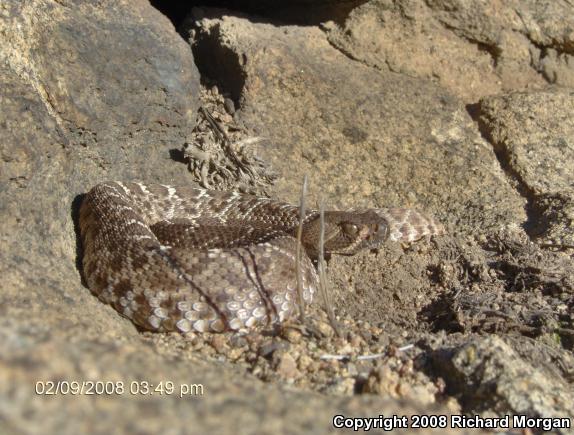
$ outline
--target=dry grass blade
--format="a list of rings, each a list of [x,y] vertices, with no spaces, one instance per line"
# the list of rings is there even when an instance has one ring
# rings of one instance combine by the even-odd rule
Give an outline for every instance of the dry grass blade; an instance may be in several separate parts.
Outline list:
[[[305,199],[307,192],[307,175],[304,176],[301,192],[300,203],[299,225],[297,232],[296,260],[297,290],[300,321],[303,323],[305,315],[303,292],[301,260],[302,250],[302,242],[301,244],[303,225],[306,211],[305,208]]]
[[[318,251],[319,253],[318,259],[319,279],[319,290],[322,296],[326,313],[327,313],[330,323],[337,336],[341,337],[340,330],[335,318],[331,296],[329,286],[328,288],[326,273],[326,267],[324,257],[324,234],[325,230],[324,217],[324,201],[321,199],[320,206],[320,234]]]
[[[227,134],[223,128],[202,105],[199,110],[211,126],[218,137],[224,142],[230,142],[229,138]]]
[[[389,355],[387,353],[376,353],[378,354],[373,354],[358,356],[347,355],[329,354],[320,355],[320,359],[325,360],[352,360],[363,361],[383,358]],[[397,351],[404,352],[414,348],[414,344],[409,344],[399,348],[397,348]]]

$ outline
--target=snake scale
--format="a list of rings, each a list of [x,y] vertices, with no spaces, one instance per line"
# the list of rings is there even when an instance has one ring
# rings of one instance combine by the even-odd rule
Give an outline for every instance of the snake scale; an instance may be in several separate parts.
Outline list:
[[[93,293],[142,328],[157,331],[210,331],[241,330],[284,321],[298,313],[296,267],[296,235],[299,219],[299,208],[273,199],[230,192],[221,192],[186,186],[176,187],[154,184],[107,182],[93,187],[85,196],[81,206],[79,222],[83,248],[83,273],[89,287]],[[362,249],[378,247],[387,240],[408,242],[443,232],[442,226],[412,209],[368,209],[325,212],[325,253],[353,254]],[[309,209],[304,218],[302,243],[305,253],[301,265],[304,303],[310,304],[318,287],[318,275],[312,261],[316,258],[320,229],[319,212]]]

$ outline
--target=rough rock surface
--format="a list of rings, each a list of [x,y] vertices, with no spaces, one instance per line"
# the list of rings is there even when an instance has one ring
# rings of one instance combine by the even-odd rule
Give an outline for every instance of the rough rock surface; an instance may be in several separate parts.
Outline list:
[[[472,102],[483,96],[513,90],[538,88],[550,83],[574,86],[574,42],[572,4],[567,1],[512,0],[503,2],[474,0],[435,0],[423,2],[404,0],[395,1],[372,0],[355,9],[343,25],[328,24],[329,41],[357,60],[382,71],[393,71],[409,76],[423,77],[430,81],[437,82],[464,101]]]
[[[445,222],[458,221],[453,230],[464,232],[484,231],[516,226],[524,220],[523,201],[506,179],[489,144],[480,136],[475,124],[460,101],[443,89],[424,81],[392,73],[382,74],[349,58],[329,45],[322,31],[316,28],[254,24],[244,18],[225,16],[221,19],[204,18],[199,28],[194,30],[196,56],[206,60],[202,65],[203,72],[219,81],[234,99],[241,88],[241,109],[236,115],[247,127],[261,136],[273,138],[271,146],[262,149],[262,156],[273,163],[279,173],[290,174],[277,182],[277,193],[293,201],[297,199],[300,181],[305,173],[309,173],[310,197],[313,202],[320,192],[329,205],[340,207],[390,205],[418,207],[431,211]],[[483,210],[491,204],[497,204],[489,210]]]
[[[494,97],[487,97],[479,102],[479,117],[484,133],[489,137],[507,170],[518,181],[522,191],[528,199],[532,216],[530,224],[532,235],[549,244],[574,246],[574,174],[572,166],[574,159],[574,121],[571,115],[574,110],[574,91],[570,89],[556,89],[558,90],[523,93],[515,93]]]
[[[574,8],[567,2],[496,2],[428,1],[368,2],[342,20],[339,8],[324,26],[279,25],[269,19],[220,10],[194,10],[178,34],[171,23],[146,1],[8,0],[0,4],[0,241],[0,270],[3,282],[0,298],[0,420],[9,433],[212,432],[330,432],[333,414],[364,416],[451,413],[527,413],[533,416],[570,416],[574,365],[574,265],[572,261],[572,121],[572,35],[569,22]],[[337,338],[317,307],[308,314],[319,319],[309,334],[294,328],[272,336],[187,336],[142,333],[83,287],[79,265],[81,253],[75,226],[80,195],[102,179],[120,179],[182,184],[200,181],[182,160],[179,149],[206,131],[193,131],[201,98],[203,105],[222,103],[216,119],[247,136],[265,137],[257,152],[280,177],[274,187],[275,196],[296,202],[302,175],[309,174],[311,203],[322,196],[330,207],[402,205],[428,210],[445,223],[450,235],[408,247],[398,246],[329,261],[329,279],[343,335]],[[123,381],[125,392],[107,395],[34,394],[37,381]],[[178,396],[181,386],[203,384],[203,395]],[[141,392],[142,381],[162,385],[146,395]],[[528,401],[533,390],[546,400]],[[486,401],[480,400],[489,391],[498,392]]]
[[[482,412],[494,410],[501,415],[512,413],[527,415],[539,415],[547,417],[574,417],[572,411],[564,413],[574,401],[573,391],[565,391],[561,385],[561,376],[548,379],[552,374],[545,371],[544,364],[536,367],[525,362],[512,347],[507,344],[499,337],[494,336],[484,338],[476,337],[445,355],[444,351],[439,352],[434,357],[437,370],[445,376],[453,393],[461,395],[461,401],[467,406]]]

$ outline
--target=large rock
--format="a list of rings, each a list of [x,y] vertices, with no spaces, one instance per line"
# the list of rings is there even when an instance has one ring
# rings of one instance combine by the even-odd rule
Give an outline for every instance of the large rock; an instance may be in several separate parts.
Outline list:
[[[574,121],[571,115],[574,111],[574,91],[566,89],[542,92],[516,93],[501,96],[484,98],[479,105],[479,119],[484,133],[489,137],[507,170],[520,183],[520,187],[529,200],[530,219],[528,224],[531,234],[541,242],[561,246],[574,246],[574,173],[572,169],[574,158]]]
[[[423,2],[405,0],[391,1],[372,0],[352,11],[348,19],[341,25],[329,24],[329,40],[351,57],[383,71],[393,71],[409,76],[422,77],[440,84],[468,102],[477,101],[480,97],[505,91],[538,88],[549,83],[574,86],[573,58],[574,54],[574,6],[568,2],[528,0],[513,0],[502,3],[476,0],[435,0]]]
[[[464,407],[474,410],[479,413],[495,409],[500,415],[513,414],[552,418],[574,418],[571,405],[574,401],[573,391],[564,387],[564,381],[559,372],[545,373],[545,367],[539,362],[537,367],[525,362],[516,351],[501,338],[494,336],[484,338],[476,337],[463,345],[448,352],[442,351],[434,354],[434,362],[439,372],[449,380],[450,392],[460,396]],[[520,346],[522,351],[533,351],[529,346],[524,343]],[[574,362],[571,355],[568,361],[571,366]],[[571,431],[565,430],[560,433],[568,433]]]

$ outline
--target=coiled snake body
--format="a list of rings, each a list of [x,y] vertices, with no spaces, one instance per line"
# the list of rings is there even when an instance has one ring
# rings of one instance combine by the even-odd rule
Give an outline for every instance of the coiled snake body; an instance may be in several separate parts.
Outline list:
[[[83,272],[89,287],[99,298],[141,327],[157,331],[210,331],[239,330],[282,321],[298,313],[296,267],[296,234],[299,218],[299,207],[267,198],[195,188],[133,183],[107,182],[96,186],[86,195],[82,203],[79,222],[83,248]],[[384,241],[412,241],[427,235],[440,234],[442,226],[410,209],[364,209],[349,211],[329,211],[325,213],[325,251],[330,253],[353,254],[362,249],[380,246]],[[302,244],[305,249],[301,264],[304,302],[311,303],[318,284],[318,277],[312,261],[317,255],[316,248],[319,236],[319,214],[311,209],[304,218]]]

